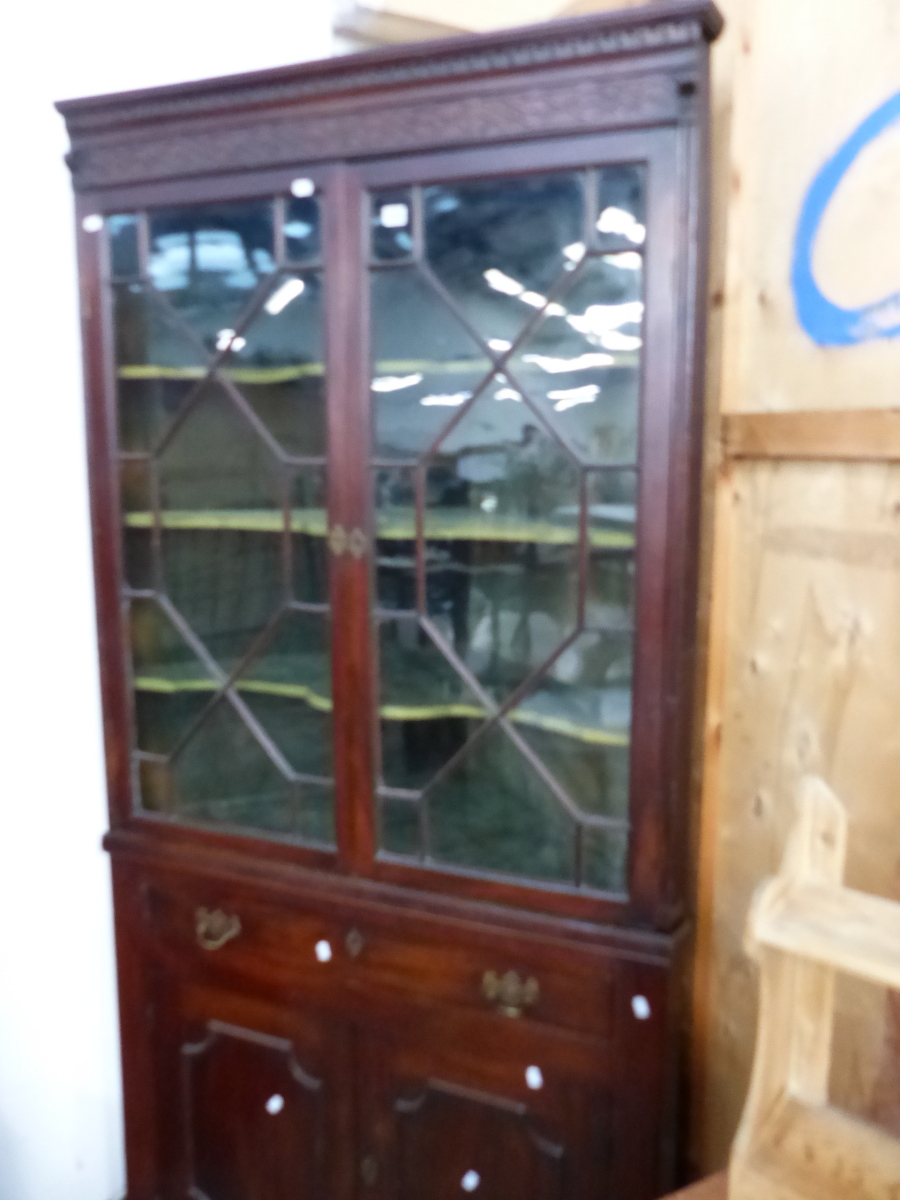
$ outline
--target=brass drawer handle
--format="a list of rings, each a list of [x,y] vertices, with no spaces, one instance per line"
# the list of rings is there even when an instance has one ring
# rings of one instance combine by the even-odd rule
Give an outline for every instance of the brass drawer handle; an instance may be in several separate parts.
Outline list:
[[[487,970],[482,977],[482,991],[487,1000],[496,1004],[497,1011],[507,1017],[515,1018],[520,1017],[524,1008],[532,1006],[539,1000],[540,990],[538,981],[533,976],[524,980],[514,971],[510,970],[501,976],[495,971]]]
[[[240,918],[234,914],[228,914],[219,909],[211,911],[201,906],[195,912],[195,925],[197,941],[201,948],[208,951],[218,950],[241,932]]]

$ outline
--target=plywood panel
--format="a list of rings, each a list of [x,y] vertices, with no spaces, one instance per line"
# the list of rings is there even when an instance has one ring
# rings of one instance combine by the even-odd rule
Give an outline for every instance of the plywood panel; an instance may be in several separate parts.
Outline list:
[[[892,0],[791,0],[757,0],[741,48],[750,64],[736,84],[735,106],[742,111],[732,156],[733,184],[747,199],[729,233],[740,259],[741,296],[733,299],[740,306],[740,369],[722,403],[726,409],[860,408],[896,404],[895,382],[900,364],[900,342],[895,337],[849,346],[819,346],[804,333],[796,319],[790,276],[798,218],[807,190],[825,163],[865,118],[897,92],[900,51],[900,7]],[[879,202],[900,188],[900,136],[889,131],[873,142],[850,168],[822,222],[813,262],[823,293],[840,304],[863,303],[900,290],[900,268],[892,275],[898,252],[890,247],[894,205]]]
[[[822,775],[846,803],[850,822],[847,885],[896,899],[900,893],[900,844],[896,841],[900,770],[900,552],[900,489],[900,466],[755,463],[736,468],[726,486],[734,518],[729,556],[731,576],[714,896],[711,935],[712,946],[705,1157],[709,1164],[723,1161],[742,1106],[752,1052],[756,1013],[756,974],[742,950],[742,930],[751,895],[762,878],[775,870],[793,813],[790,798],[801,775],[811,771]],[[839,1082],[845,1107],[865,1109],[869,1098],[854,1093],[852,1050]],[[877,1000],[859,1038],[880,1041],[884,1015]],[[859,1053],[872,1054],[872,1047],[862,1044]]]

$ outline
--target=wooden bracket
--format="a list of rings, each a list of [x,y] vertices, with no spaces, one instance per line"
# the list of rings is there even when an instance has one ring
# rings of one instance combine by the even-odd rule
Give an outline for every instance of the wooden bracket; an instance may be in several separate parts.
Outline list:
[[[839,800],[820,778],[808,777],[799,786],[799,817],[791,833],[779,874],[762,885],[751,903],[745,947],[760,965],[761,989],[756,1051],[749,1094],[731,1153],[728,1200],[898,1200],[900,1196],[900,1142],[883,1131],[828,1105],[835,974],[839,971],[900,989],[900,904],[842,887],[846,846],[846,814]]]

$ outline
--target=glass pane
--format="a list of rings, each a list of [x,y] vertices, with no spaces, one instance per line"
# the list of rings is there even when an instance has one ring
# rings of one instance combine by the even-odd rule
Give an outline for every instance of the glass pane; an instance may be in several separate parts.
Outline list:
[[[218,684],[200,661],[159,606],[154,601],[136,600],[130,604],[129,623],[135,704],[137,746],[140,750],[162,754],[171,751],[209,701]]]
[[[417,803],[384,799],[381,803],[380,846],[387,852],[400,855],[417,857],[421,855],[420,826],[420,809]]]
[[[582,880],[585,886],[621,894],[627,892],[627,865],[628,843],[627,831],[592,828],[583,831],[582,862]]]
[[[374,193],[371,198],[372,258],[380,260],[393,260],[407,258],[412,254],[414,247],[412,225],[412,199],[409,189],[397,189],[389,191]]]
[[[634,556],[636,519],[636,473],[629,471],[589,472],[587,479],[588,525],[590,551],[588,560],[585,611],[585,626],[590,629],[634,630]]]
[[[305,603],[327,603],[329,598],[328,586],[327,507],[325,468],[307,468],[297,472],[291,483],[290,491],[292,542],[291,548],[293,591],[294,600]]]
[[[627,865],[632,653],[635,617],[636,462],[643,326],[644,167],[630,164],[596,169],[598,209],[585,211],[585,173],[571,172],[451,183],[375,196],[373,254],[397,266],[372,270],[374,512],[377,536],[377,605],[400,616],[379,621],[381,749],[380,844],[386,851],[470,868],[612,891],[623,889]],[[416,267],[417,207],[421,199],[425,260]],[[494,710],[483,694],[507,708],[504,721],[483,731]],[[437,641],[426,635],[413,613],[423,602]],[[460,671],[476,679],[480,692],[469,695]],[[424,597],[417,588],[417,563],[424,567]],[[423,527],[416,527],[417,495],[421,495]]]
[[[410,459],[426,451],[462,404],[473,395],[491,368],[489,359],[415,267],[395,270],[373,272],[371,290],[373,369],[372,384],[376,457]]]
[[[287,453],[300,456],[324,456],[326,439],[322,334],[322,287],[318,274],[279,276],[265,302],[240,335],[234,338],[222,371],[240,390],[277,441]]]
[[[419,624],[414,616],[381,621],[379,628],[380,684],[379,708],[382,734],[382,775],[384,783],[391,787],[413,789],[423,787],[461,747],[485,716],[482,704]]]
[[[581,456],[595,462],[635,461],[636,449],[643,311],[642,288],[642,256],[631,250],[588,260],[573,281],[572,288],[562,296],[557,315],[547,315],[514,355],[509,370],[531,398],[543,408]]]
[[[239,326],[240,318],[261,279],[274,272],[273,206],[270,200],[213,205],[198,205],[150,213],[150,248],[149,271],[155,288],[161,291],[210,352],[227,347],[227,336]]]
[[[578,616],[580,475],[576,466],[521,401],[496,398],[507,389],[493,386],[472,406],[448,436],[429,468],[425,535],[428,540],[428,611],[437,626],[485,688],[499,700],[551,657],[573,630]]]
[[[516,728],[581,812],[627,817],[631,704],[631,637],[615,634],[584,633],[563,651],[537,686],[510,714]]]
[[[603,247],[617,245],[643,246],[646,236],[645,171],[643,165],[620,165],[602,168],[598,173],[598,216],[596,224],[599,243]]]
[[[318,271],[276,271],[273,230],[274,203],[269,200],[158,211],[149,215],[151,285],[138,282],[113,284],[119,400],[119,447],[132,453],[121,465],[125,581],[134,589],[159,589],[161,602],[134,601],[132,615],[137,756],[135,770],[144,807],[196,820],[222,822],[332,845],[334,840],[330,641],[327,616],[288,612],[289,602],[327,606],[324,368],[322,345],[322,281]],[[313,198],[285,199],[284,250],[289,262],[311,262],[319,253],[319,210]],[[126,214],[107,222],[116,272],[137,271],[138,222]],[[193,643],[219,667],[209,672],[189,647]],[[291,455],[322,460],[322,466],[290,464]],[[232,673],[235,691],[216,696]],[[218,375],[208,374],[215,355]]]
[[[283,228],[286,258],[292,262],[316,258],[320,252],[320,222],[319,203],[316,197],[291,197],[287,201]]]
[[[297,797],[292,832],[303,840],[328,846],[333,846],[336,840],[334,791],[331,787],[302,782],[297,787]]]
[[[221,384],[207,383],[159,455],[159,469],[164,523],[171,526],[205,528],[215,527],[280,529],[284,526],[276,459]],[[210,525],[214,512],[222,517],[217,526]],[[179,512],[185,518],[178,524],[173,519]],[[186,522],[193,517],[197,521],[188,526]],[[277,520],[272,521],[272,512],[277,512]]]
[[[330,621],[316,614],[291,612],[283,615],[274,634],[261,653],[242,673],[236,686],[251,710],[296,771],[304,774],[329,777],[333,774]]]
[[[176,432],[159,459],[163,530],[162,547],[164,585],[170,599],[221,664],[232,666],[288,595],[284,567],[284,519],[279,484],[269,451],[218,385],[209,384]]]
[[[111,274],[117,277],[137,276],[140,272],[137,229],[137,218],[133,213],[108,216],[105,224],[109,240]]]
[[[413,470],[401,468],[376,470],[374,503],[377,538],[376,569],[377,603],[380,608],[397,611],[416,609],[415,526],[415,487]]]
[[[154,586],[154,571],[152,545],[152,513],[150,471],[150,459],[125,461],[120,464],[120,496],[124,522],[123,535],[123,568],[125,580],[130,587],[137,590],[150,589]]]
[[[575,881],[575,826],[554,795],[501,729],[495,729],[477,740],[458,766],[428,794],[432,857],[439,861],[472,868],[559,881]]]
[[[177,814],[196,820],[242,826],[284,834],[296,832],[297,786],[284,777],[267,756],[247,726],[226,699],[216,704],[172,763],[174,791],[173,809]]]
[[[436,186],[425,189],[425,238],[428,263],[484,339],[513,342],[527,320],[546,304],[548,291],[557,283],[570,260],[565,251],[582,242],[584,224],[582,179],[578,174],[570,173]]]
[[[188,394],[207,373],[207,358],[203,350],[153,296],[150,291],[135,283],[116,285],[113,290],[117,374],[119,445],[123,451],[145,451],[153,447]]]

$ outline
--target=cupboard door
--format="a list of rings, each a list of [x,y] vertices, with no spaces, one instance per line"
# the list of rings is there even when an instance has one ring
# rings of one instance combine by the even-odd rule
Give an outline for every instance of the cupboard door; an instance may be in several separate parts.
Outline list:
[[[128,630],[136,808],[195,824],[257,832],[331,849],[335,841],[331,673],[331,618],[326,539],[326,420],[323,312],[324,273],[319,252],[319,194],[312,180],[297,179],[296,195],[117,214],[107,221],[116,382],[116,417],[120,478],[123,594]]]
[[[190,1143],[189,1162],[192,1189],[217,1200],[245,1200],[255,1196],[286,1200],[298,1194],[325,1195],[325,1121],[323,1079],[303,1069],[289,1040],[260,1034],[245,1028],[211,1020],[201,1041],[182,1044],[185,1116]]]
[[[350,1196],[346,1163],[351,1156],[352,1073],[348,1033],[305,1013],[206,988],[187,987],[167,1008],[158,1084],[165,1144],[167,1200],[296,1200],[300,1196],[311,1200]]]
[[[638,619],[638,474],[645,353],[656,346],[644,310],[667,327],[674,313],[649,294],[644,239],[670,233],[658,223],[648,183],[649,145],[636,139],[625,159],[573,168],[500,174],[486,155],[484,176],[369,189],[372,434],[370,465],[377,550],[374,605],[380,737],[376,783],[377,848],[383,861],[397,867],[425,864],[524,883],[626,895],[629,855],[633,679]]]
[[[598,1081],[571,1071],[538,1039],[522,1053],[480,1041],[471,1031],[436,1039],[433,1050],[426,1043],[431,1037],[392,1040],[387,1030],[361,1038],[359,1086],[360,1090],[359,1177],[363,1195],[374,1200],[463,1200],[467,1194],[478,1200],[580,1200],[603,1194],[609,1153],[607,1091]]]

